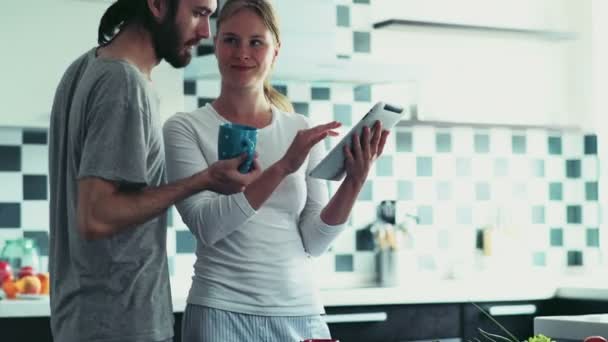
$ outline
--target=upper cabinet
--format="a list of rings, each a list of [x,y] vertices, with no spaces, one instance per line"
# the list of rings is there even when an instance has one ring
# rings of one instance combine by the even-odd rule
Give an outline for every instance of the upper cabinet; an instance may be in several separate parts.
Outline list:
[[[0,22],[0,40],[4,46],[0,66],[0,126],[25,127],[48,127],[53,99],[56,88],[65,70],[76,58],[97,45],[97,33],[99,21],[106,8],[110,5],[111,1],[57,0],[22,0],[6,2],[3,10],[6,14]],[[154,81],[160,85],[163,114],[173,113],[183,107],[183,72],[162,64],[153,74]]]

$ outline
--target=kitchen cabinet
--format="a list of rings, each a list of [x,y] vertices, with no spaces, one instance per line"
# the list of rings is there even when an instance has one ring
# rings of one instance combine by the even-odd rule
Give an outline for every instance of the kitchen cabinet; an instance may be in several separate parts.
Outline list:
[[[549,301],[532,301],[528,302],[503,302],[481,303],[477,304],[489,314],[519,340],[522,341],[533,335],[533,318],[538,315],[544,315],[547,309]],[[472,304],[462,304],[462,338],[465,342],[477,338],[484,340],[478,329],[482,329],[486,332],[497,334],[507,337],[509,336],[489,318],[481,312]]]
[[[56,88],[64,72],[73,60],[87,51],[97,45],[97,31],[100,18],[110,3],[106,1],[24,0],[7,2],[4,10],[7,14],[0,23],[0,40],[4,45],[2,57],[0,61],[0,94],[1,98],[0,126],[21,127],[48,127],[53,99]],[[163,62],[152,75],[153,80],[159,84],[159,92],[162,100],[161,113],[165,118],[183,108],[183,71],[174,69]]]
[[[460,336],[460,306],[456,304],[424,304],[422,305],[391,305],[369,306],[339,307],[330,307],[326,308],[328,324],[333,338],[348,342],[391,342],[429,340],[449,340]]]

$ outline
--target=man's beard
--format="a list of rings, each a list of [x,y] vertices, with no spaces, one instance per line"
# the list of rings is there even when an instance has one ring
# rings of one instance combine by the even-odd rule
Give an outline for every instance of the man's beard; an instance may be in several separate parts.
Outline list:
[[[163,22],[159,24],[154,24],[152,31],[154,46],[158,58],[166,60],[171,65],[176,68],[182,68],[189,64],[191,59],[191,54],[187,52],[183,54],[180,52],[186,47],[181,44],[185,44],[180,33],[174,16],[171,16]]]

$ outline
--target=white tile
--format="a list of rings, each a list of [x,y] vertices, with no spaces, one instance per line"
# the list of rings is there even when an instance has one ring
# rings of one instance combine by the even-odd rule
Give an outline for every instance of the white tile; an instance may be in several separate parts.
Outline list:
[[[481,227],[489,225],[491,226],[495,226],[497,219],[497,211],[495,207],[491,204],[487,203],[481,203],[479,202],[472,205],[472,225],[476,227]]]
[[[0,202],[21,202],[23,199],[23,180],[22,173],[18,172],[0,172],[0,183],[2,187],[2,191],[0,191]]]
[[[372,108],[373,104],[368,102],[356,102],[351,104],[352,106],[352,117],[353,125],[355,124],[363,118],[369,111]]]
[[[562,182],[563,196],[563,200],[568,203],[579,203],[585,201],[585,185],[583,181],[579,180],[566,179]]]
[[[348,228],[340,234],[331,244],[333,253],[352,253],[356,250],[355,245],[355,229]]]
[[[453,194],[454,201],[460,204],[468,204],[474,201],[475,197],[474,184],[472,180],[457,180],[453,182],[452,194]]]
[[[351,212],[351,221],[354,228],[359,229],[371,223],[375,222],[376,218],[376,203],[371,202],[356,201]]]
[[[424,126],[420,126],[412,131],[413,151],[420,156],[431,156],[435,155],[435,130],[431,127]]]
[[[462,127],[458,127],[453,130],[452,139],[452,153],[459,156],[471,156],[474,152],[474,133],[472,128]]]
[[[543,130],[534,129],[526,131],[527,151],[526,155],[530,157],[545,157],[548,153],[548,139],[547,132]]]
[[[351,104],[354,100],[353,91],[353,87],[350,85],[338,84],[332,83],[330,86],[331,95],[331,99],[333,103],[338,104]]]
[[[34,231],[49,230],[49,202],[45,200],[46,201],[31,201],[23,201],[21,205],[21,226],[24,231]]]
[[[512,155],[512,131],[508,129],[500,128],[491,128],[490,131],[490,154],[494,156],[508,156]]]
[[[214,81],[204,80],[196,80],[196,96],[204,98],[216,98],[220,95],[221,87],[221,82],[213,80]]]
[[[191,277],[193,276],[194,272],[193,266],[196,259],[196,256],[193,254],[178,254],[174,256],[175,264],[175,269],[174,277],[186,281],[190,282]]]
[[[39,175],[48,173],[48,147],[45,145],[22,145],[22,172],[25,174],[35,174]]]
[[[451,155],[439,155],[435,154],[432,158],[432,163],[433,173],[432,178],[437,179],[445,180],[454,179],[456,176],[456,158]]]
[[[554,180],[560,181],[565,178],[565,160],[560,157],[548,157],[545,162],[545,175],[547,180],[556,181]]]
[[[433,226],[442,229],[450,229],[456,222],[456,214],[455,207],[450,203],[442,204],[444,203],[438,204],[433,204],[434,218]]]
[[[309,102],[311,99],[311,89],[309,83],[297,82],[289,82],[288,85],[288,95],[289,99],[293,102]]]
[[[351,7],[351,29],[367,31],[371,30],[373,24],[371,6],[366,4],[353,4]]]
[[[22,129],[18,128],[6,127],[0,127],[0,145],[22,145]]]
[[[176,234],[175,229],[167,229],[167,239],[166,243],[167,253],[168,256],[175,256],[176,254]]]
[[[535,180],[528,182],[528,199],[532,202],[538,204],[542,204],[546,203],[549,199],[548,192],[548,186],[547,182],[540,180]]]
[[[396,181],[391,178],[386,179],[374,178],[373,194],[373,198],[381,200],[396,200],[398,196],[397,195],[397,190]]]
[[[395,176],[397,179],[408,180],[413,180],[416,176],[416,155],[400,153],[394,156],[394,164]]]
[[[563,230],[564,234],[563,238],[564,244],[565,249],[583,249],[586,245],[586,230],[579,227],[567,227]]]
[[[193,111],[198,108],[198,104],[197,97],[195,96],[185,96],[184,101],[184,108],[185,112],[189,112]]]
[[[375,253],[371,252],[355,252],[354,255],[354,271],[358,273],[364,273],[371,274],[375,273],[376,266],[375,259]]]
[[[586,157],[586,156],[582,158],[582,166],[581,164],[582,172],[582,178],[585,180],[594,180],[598,179],[599,171],[599,165],[597,157]]]
[[[588,202],[583,204],[583,219],[582,221],[585,227],[595,227],[599,226],[600,221],[600,217],[599,204],[595,203],[590,203]]]
[[[582,134],[572,133],[565,133],[562,137],[562,153],[565,158],[580,158],[584,153],[584,140]]]
[[[431,203],[435,203],[437,195],[437,191],[435,187],[435,183],[434,179],[429,179],[417,178],[413,183],[413,187],[414,199],[418,202]]]
[[[334,120],[333,113],[333,105],[327,101],[311,101],[309,105],[309,117],[314,125],[324,124],[330,122]],[[338,131],[345,133],[347,132],[346,127],[341,127]],[[341,136],[333,138],[335,140],[340,140],[343,136],[342,134]]]
[[[494,178],[494,173],[493,169],[494,167],[493,160],[489,158],[473,157],[471,163],[472,178],[478,180],[488,180]]]
[[[335,51],[336,55],[352,55],[354,49],[353,46],[353,38],[352,29],[348,28],[337,27],[333,32],[335,35]]]
[[[545,205],[545,214],[546,222],[549,226],[554,227],[563,227],[566,221],[566,207],[563,203],[558,203],[550,202]]]
[[[585,248],[583,251],[583,264],[586,268],[603,267],[602,262],[602,254],[600,249],[598,248]]]
[[[521,180],[525,180],[529,179],[530,175],[530,163],[528,158],[522,157],[516,157],[508,158],[508,164],[509,174],[511,179]]]

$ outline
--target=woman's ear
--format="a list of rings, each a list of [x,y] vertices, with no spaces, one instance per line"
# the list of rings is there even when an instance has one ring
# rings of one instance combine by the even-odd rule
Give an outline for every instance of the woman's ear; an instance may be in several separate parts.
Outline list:
[[[147,0],[147,4],[150,11],[155,20],[159,23],[163,21],[168,11],[167,12],[168,7],[167,0]]]
[[[275,64],[277,57],[278,59],[279,52],[281,45],[280,43],[277,43],[275,49],[274,47],[274,51],[272,63],[274,66],[274,62]]]

